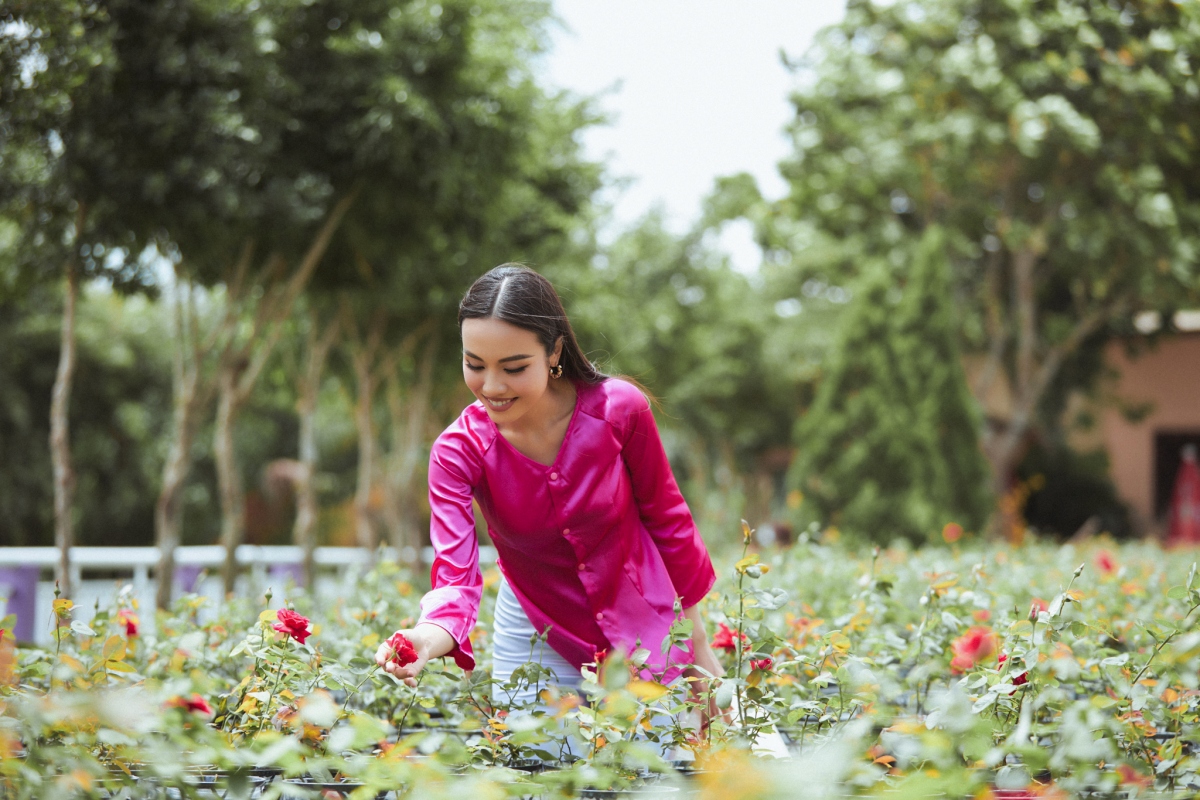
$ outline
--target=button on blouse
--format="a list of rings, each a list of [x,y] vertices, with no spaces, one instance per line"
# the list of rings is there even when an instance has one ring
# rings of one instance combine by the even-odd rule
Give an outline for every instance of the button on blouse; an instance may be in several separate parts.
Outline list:
[[[685,609],[695,604],[710,590],[716,578],[709,556],[671,471],[647,398],[633,385],[611,377],[596,385],[578,384],[576,405],[555,463],[547,467],[523,455],[502,436],[479,402],[472,404],[438,437],[431,451],[429,473],[432,543],[435,553],[430,590],[421,601],[421,620],[442,626],[456,642],[452,655],[459,666],[471,670],[475,666],[469,636],[476,624],[482,590],[472,499],[479,504],[498,555],[498,564],[535,629],[548,632],[548,644],[576,667],[595,660],[595,653],[615,645],[629,651],[639,643],[651,651],[650,667],[665,664],[660,646],[673,620],[676,597]],[[686,655],[671,653],[676,663]]]

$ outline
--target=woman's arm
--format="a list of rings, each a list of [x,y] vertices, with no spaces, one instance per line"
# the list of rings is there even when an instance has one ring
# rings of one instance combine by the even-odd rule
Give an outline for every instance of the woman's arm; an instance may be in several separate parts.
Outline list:
[[[452,425],[435,443],[431,451],[428,476],[431,517],[430,535],[435,555],[431,571],[431,590],[421,598],[421,613],[415,626],[397,631],[413,642],[419,659],[403,668],[388,662],[392,655],[385,643],[376,650],[375,659],[388,673],[407,680],[413,679],[430,659],[450,654],[461,669],[472,670],[475,664],[469,637],[476,624],[483,585],[480,569],[473,506],[473,487],[478,480],[480,467],[470,439]]]
[[[694,650],[694,666],[684,671],[685,677],[689,679],[692,696],[698,700],[708,697],[708,705],[701,715],[701,728],[706,728],[710,720],[721,714],[710,694],[709,676],[720,677],[724,675],[724,670],[710,645],[699,605],[694,605],[683,610],[685,617],[693,623],[693,631],[692,638]]]
[[[709,643],[705,626],[700,611],[699,604],[683,610],[684,616],[693,623],[693,633],[692,638],[694,650],[694,664],[702,668],[716,677],[722,676],[724,671]]]

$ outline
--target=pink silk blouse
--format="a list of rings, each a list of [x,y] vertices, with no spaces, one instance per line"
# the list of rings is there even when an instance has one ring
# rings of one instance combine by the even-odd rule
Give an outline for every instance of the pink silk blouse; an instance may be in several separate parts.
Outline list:
[[[686,609],[702,599],[716,580],[711,560],[673,476],[647,398],[631,383],[610,377],[598,385],[577,384],[577,402],[556,460],[548,467],[520,453],[500,433],[479,402],[473,403],[434,441],[428,475],[434,559],[430,591],[422,598],[420,621],[439,624],[457,643],[451,654],[460,668],[472,669],[475,663],[469,636],[476,624],[482,589],[472,498],[478,502],[499,557],[499,566],[535,629],[548,632],[548,645],[576,667],[594,661],[597,652],[615,646],[631,651],[639,643],[652,653],[647,666],[664,667],[661,645],[673,620],[676,597]],[[673,664],[686,654],[675,652],[671,657]]]

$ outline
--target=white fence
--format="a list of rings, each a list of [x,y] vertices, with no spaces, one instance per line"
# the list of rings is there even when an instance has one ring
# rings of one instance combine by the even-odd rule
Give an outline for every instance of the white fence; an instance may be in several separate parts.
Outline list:
[[[110,604],[121,587],[129,584],[139,603],[143,628],[152,629],[157,576],[153,575],[160,558],[159,548],[77,547],[70,550],[74,604],[87,615],[98,601],[102,608]],[[0,618],[11,612],[18,614],[17,637],[41,644],[51,643],[54,584],[53,574],[60,554],[56,548],[26,547],[0,547],[0,573],[7,568],[24,568],[21,572],[31,578],[36,570],[36,587],[0,580]],[[299,577],[303,554],[301,547],[240,545],[236,553],[238,564],[246,568],[237,579],[237,594],[260,595],[271,589],[273,607],[279,607]],[[175,549],[174,597],[186,590],[218,600],[224,594],[220,574],[226,551],[220,546],[186,546]],[[317,596],[333,599],[342,595],[340,589],[370,567],[371,553],[359,547],[317,547],[314,556],[317,572],[314,590]],[[480,547],[480,562],[493,563],[496,557],[494,547]],[[395,560],[396,552],[389,547],[376,552],[376,561]],[[426,546],[420,556],[424,564],[432,563],[433,549]],[[411,563],[414,553],[409,550],[404,561]],[[214,613],[214,604],[209,603],[208,614]]]

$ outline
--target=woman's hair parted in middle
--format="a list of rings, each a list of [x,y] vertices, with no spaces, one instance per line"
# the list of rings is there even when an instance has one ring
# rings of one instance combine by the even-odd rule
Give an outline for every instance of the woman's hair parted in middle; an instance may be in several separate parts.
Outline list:
[[[585,356],[577,341],[561,301],[553,286],[545,277],[522,265],[508,263],[495,267],[475,281],[464,296],[459,306],[458,322],[460,329],[464,320],[478,318],[494,318],[535,333],[549,355],[553,351],[556,343],[561,336],[563,345],[560,361],[565,378],[590,384],[601,383],[606,377]]]

